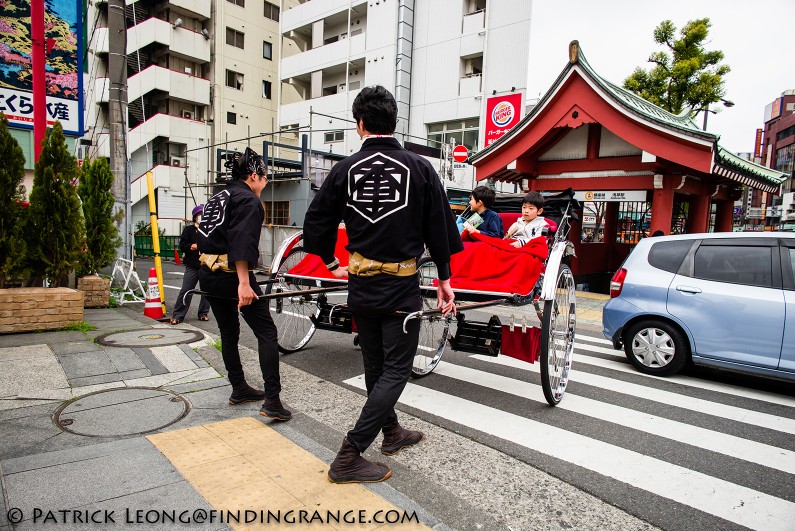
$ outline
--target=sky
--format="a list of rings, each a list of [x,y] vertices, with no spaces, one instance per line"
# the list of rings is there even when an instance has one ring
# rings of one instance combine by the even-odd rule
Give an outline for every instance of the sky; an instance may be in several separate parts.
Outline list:
[[[786,90],[795,89],[795,65],[792,60],[795,44],[792,38],[795,19],[795,0],[758,0],[754,2],[734,0],[569,0],[565,3],[554,0],[533,0],[527,97],[529,102],[547,92],[568,61],[568,43],[578,39],[582,51],[590,64],[601,76],[619,85],[638,66],[648,70],[651,65],[646,61],[652,52],[666,50],[653,41],[653,30],[662,20],[671,19],[678,32],[688,21],[700,18],[711,18],[712,26],[704,48],[724,51],[724,63],[731,67],[731,72],[725,77],[726,99],[736,103],[732,108],[721,108],[718,114],[709,113],[707,130],[721,136],[719,144],[734,152],[752,152],[756,129],[763,127],[764,108]],[[704,118],[701,114],[694,120],[701,126]]]

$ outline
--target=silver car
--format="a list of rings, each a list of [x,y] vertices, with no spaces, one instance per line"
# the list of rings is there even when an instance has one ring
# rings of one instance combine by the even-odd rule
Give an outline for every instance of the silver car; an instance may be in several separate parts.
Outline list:
[[[795,381],[795,233],[748,233],[695,234],[648,238],[641,240],[611,280],[611,299],[603,309],[603,333],[617,349],[623,348],[629,361],[641,372],[662,376],[677,373],[687,362],[756,375]]]

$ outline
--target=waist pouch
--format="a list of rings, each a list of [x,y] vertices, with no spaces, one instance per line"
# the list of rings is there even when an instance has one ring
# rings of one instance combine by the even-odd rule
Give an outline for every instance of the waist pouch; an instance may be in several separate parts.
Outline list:
[[[396,263],[382,262],[375,260],[366,258],[357,252],[355,252],[349,255],[348,273],[355,276],[364,277],[372,276],[382,273],[402,277],[415,275],[417,271],[415,258]]]

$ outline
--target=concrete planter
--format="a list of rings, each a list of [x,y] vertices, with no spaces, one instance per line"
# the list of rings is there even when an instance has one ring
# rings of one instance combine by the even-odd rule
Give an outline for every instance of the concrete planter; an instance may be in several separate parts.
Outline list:
[[[110,288],[111,280],[95,275],[80,277],[77,281],[77,290],[84,292],[84,308],[108,307],[110,303]]]
[[[30,331],[60,329],[72,324],[81,323],[84,319],[83,292],[67,288],[37,288],[22,288],[0,289],[0,333],[13,333]]]

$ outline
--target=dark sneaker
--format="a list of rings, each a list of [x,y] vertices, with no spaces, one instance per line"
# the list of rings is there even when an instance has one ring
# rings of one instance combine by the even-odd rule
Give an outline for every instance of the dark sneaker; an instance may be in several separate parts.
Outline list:
[[[288,410],[285,409],[280,401],[279,397],[271,399],[265,398],[263,405],[260,410],[260,415],[276,420],[285,421],[292,419],[292,413]]]
[[[383,428],[384,437],[381,449],[381,453],[388,456],[394,455],[406,448],[416,444],[424,439],[424,434],[418,431],[408,430],[395,423],[394,425]]]
[[[244,382],[234,387],[228,402],[232,405],[239,405],[248,402],[258,402],[265,399],[265,393],[250,386],[244,381]]]
[[[391,476],[392,471],[386,464],[369,461],[362,457],[359,452],[346,438],[343,441],[341,448],[330,466],[328,474],[329,480],[335,483],[356,483],[379,482],[383,481]]]

